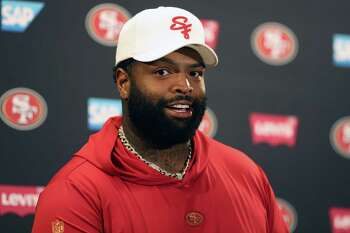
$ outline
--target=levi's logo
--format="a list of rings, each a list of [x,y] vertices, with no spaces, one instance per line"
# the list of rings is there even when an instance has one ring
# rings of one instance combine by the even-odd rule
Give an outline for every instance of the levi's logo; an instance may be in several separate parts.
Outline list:
[[[295,145],[297,132],[298,121],[297,117],[293,116],[287,116],[266,114],[256,113],[252,113],[250,116],[250,124],[252,135],[252,140],[254,144],[263,143],[267,143],[272,146],[276,146],[282,144],[287,145],[291,147]]]
[[[332,230],[332,233],[350,233],[350,209],[348,208],[338,208],[332,207],[334,208],[330,208],[329,212]]]
[[[0,185],[0,215],[3,215],[7,213],[14,213],[22,217],[28,214],[32,214],[35,212],[35,208],[38,201],[39,195],[44,188],[45,187],[27,186],[20,186]]]
[[[189,33],[191,30],[191,28],[192,24],[186,24],[188,20],[188,18],[184,16],[175,16],[177,17],[173,17],[172,20],[173,24],[170,27],[171,30],[181,30],[180,32],[182,33],[185,39],[189,39],[190,37]]]

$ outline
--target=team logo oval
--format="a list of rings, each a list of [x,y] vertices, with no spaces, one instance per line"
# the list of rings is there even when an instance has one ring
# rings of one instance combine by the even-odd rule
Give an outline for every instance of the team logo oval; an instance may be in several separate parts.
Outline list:
[[[340,119],[334,123],[331,129],[330,134],[330,141],[332,146],[335,151],[345,158],[350,159],[350,116],[348,116]]]
[[[47,116],[47,106],[46,102],[42,96],[38,93],[28,88],[16,88],[9,90],[2,95],[0,99],[0,104],[1,108],[0,117],[7,125],[15,129],[20,130],[31,130],[36,128],[40,126],[45,120]]]
[[[290,232],[294,232],[295,228],[296,230],[297,222],[297,213],[293,206],[288,202],[285,200],[280,198],[276,198],[278,205],[282,215],[282,217],[284,221],[287,225],[290,231]]]
[[[120,31],[121,31],[122,27],[126,21],[130,18],[130,13],[122,7],[116,4],[107,3],[105,4],[100,4],[92,8],[88,13],[85,20],[85,24],[88,34],[97,42],[103,45],[108,46],[116,46],[118,41]]]
[[[204,114],[201,122],[198,128],[199,130],[205,134],[210,137],[214,137],[216,134],[218,126],[217,118],[214,112],[208,107],[207,108]]]
[[[253,51],[259,59],[260,58],[264,62],[271,65],[284,65],[292,61],[296,57],[298,50],[298,42],[297,38],[293,32],[286,26],[282,24],[274,22],[269,22],[259,25],[253,32],[251,38],[251,44]]]

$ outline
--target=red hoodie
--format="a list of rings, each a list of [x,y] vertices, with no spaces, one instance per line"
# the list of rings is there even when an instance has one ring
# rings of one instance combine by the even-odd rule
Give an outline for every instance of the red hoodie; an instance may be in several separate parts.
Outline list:
[[[108,120],[101,131],[91,136],[87,144],[55,175],[39,198],[32,233],[76,233],[80,232],[93,233],[204,233],[287,233],[288,231],[282,219],[272,190],[266,177],[261,169],[245,155],[208,137],[197,131],[193,139],[194,147],[193,157],[183,181],[160,174],[128,151],[122,144],[117,135],[117,130],[121,123],[121,118],[116,117]]]

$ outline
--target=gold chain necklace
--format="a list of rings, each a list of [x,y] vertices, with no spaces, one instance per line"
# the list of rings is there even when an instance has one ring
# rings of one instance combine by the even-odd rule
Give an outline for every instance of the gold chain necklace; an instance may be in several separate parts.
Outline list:
[[[189,163],[192,157],[192,149],[190,140],[187,144],[188,146],[188,156],[186,160],[185,167],[182,172],[176,173],[171,173],[161,168],[157,165],[143,158],[132,146],[129,142],[125,135],[123,128],[123,126],[120,126],[118,130],[118,135],[122,143],[126,148],[129,151],[142,161],[152,168],[158,171],[160,174],[182,180],[188,168]]]

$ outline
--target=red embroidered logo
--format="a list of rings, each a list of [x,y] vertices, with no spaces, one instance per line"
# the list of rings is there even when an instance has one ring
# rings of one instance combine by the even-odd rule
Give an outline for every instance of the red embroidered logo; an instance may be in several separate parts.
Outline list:
[[[203,221],[204,218],[202,214],[198,212],[190,212],[184,217],[186,218],[186,222],[191,226],[196,226],[200,225]]]
[[[177,17],[173,17],[172,20],[173,23],[170,27],[171,30],[181,30],[181,32],[186,40],[190,38],[189,32],[191,31],[191,28],[192,24],[186,24],[188,20],[188,18],[184,16],[175,16]]]
[[[64,233],[64,222],[59,220],[56,220],[52,222],[52,233]]]

